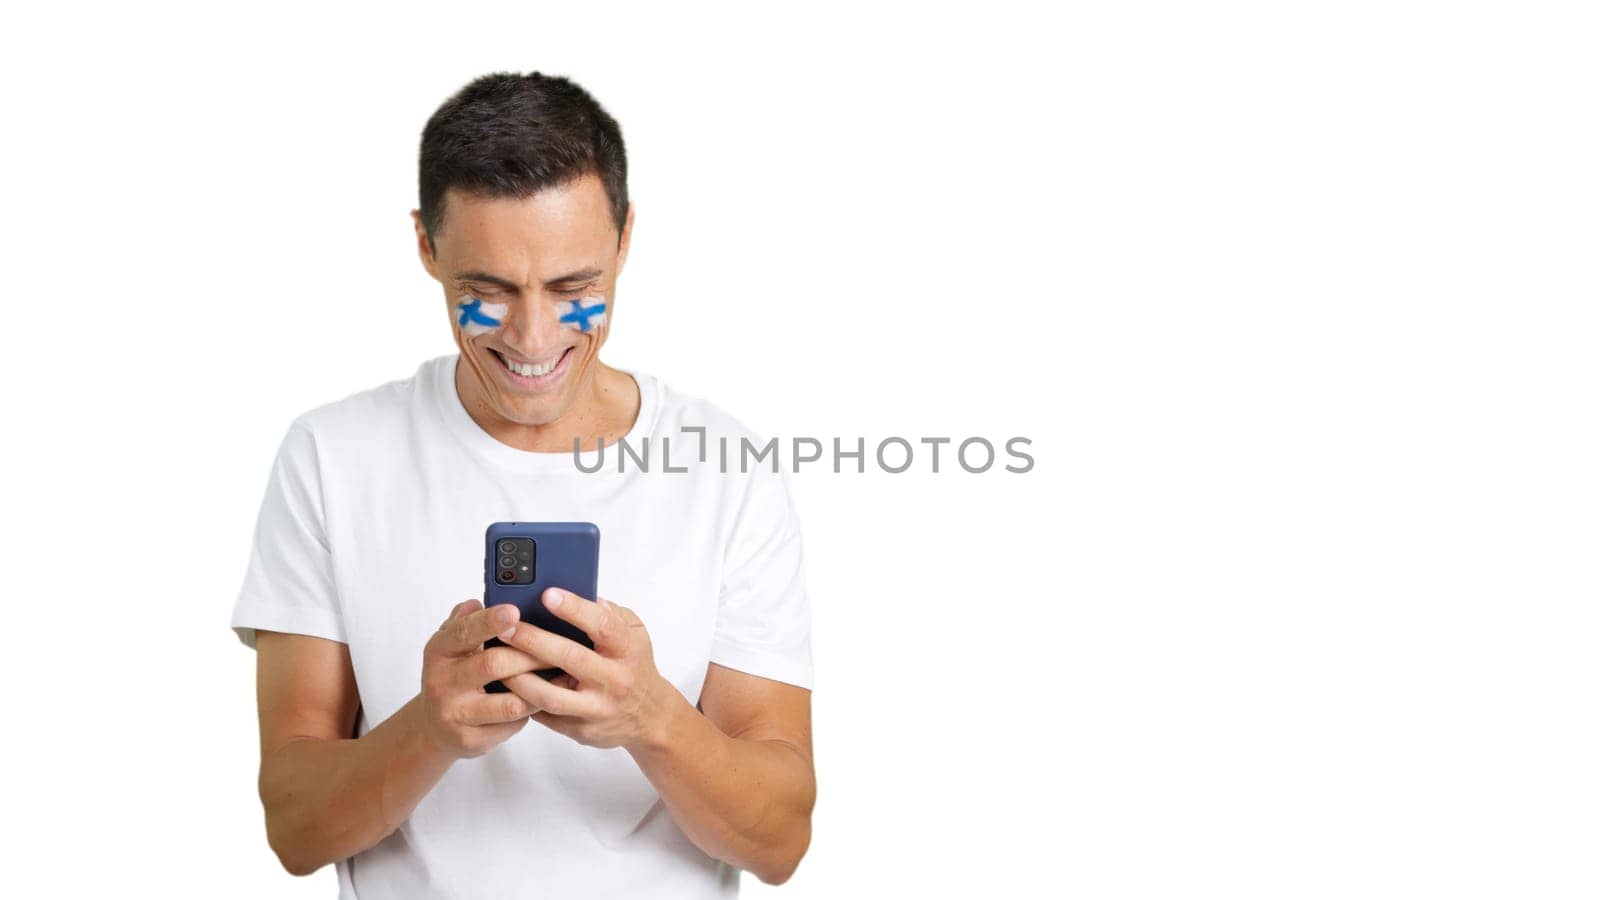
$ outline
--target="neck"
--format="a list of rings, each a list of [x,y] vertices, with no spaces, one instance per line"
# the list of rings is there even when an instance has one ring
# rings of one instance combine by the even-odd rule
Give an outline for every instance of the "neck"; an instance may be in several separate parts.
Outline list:
[[[596,360],[580,381],[573,402],[558,418],[550,422],[530,425],[509,420],[495,410],[483,395],[481,386],[474,381],[463,360],[458,357],[455,369],[455,388],[468,415],[487,433],[498,441],[519,450],[538,452],[572,452],[575,438],[584,450],[593,450],[601,439],[612,446],[631,430],[640,412],[641,400],[638,386],[632,377]]]

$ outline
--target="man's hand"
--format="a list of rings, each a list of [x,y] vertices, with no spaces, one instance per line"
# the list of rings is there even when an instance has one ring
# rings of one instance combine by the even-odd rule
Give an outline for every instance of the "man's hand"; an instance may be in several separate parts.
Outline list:
[[[593,602],[552,587],[544,593],[544,604],[557,616],[579,628],[595,643],[593,651],[562,635],[539,628],[517,629],[512,637],[500,637],[513,647],[562,669],[571,677],[547,681],[532,673],[503,678],[506,687],[534,709],[530,718],[583,744],[603,749],[645,743],[656,736],[671,697],[663,692],[676,690],[660,675],[654,663],[652,645],[644,624],[632,610],[602,599]]]
[[[508,683],[516,675],[542,681],[530,671],[550,666],[514,646],[485,648],[481,645],[494,635],[504,640],[518,633],[519,611],[513,604],[500,604],[486,609],[475,599],[458,604],[424,648],[421,699],[425,735],[442,751],[459,759],[480,756],[524,728],[535,708],[517,693],[487,693],[483,686],[496,678]]]

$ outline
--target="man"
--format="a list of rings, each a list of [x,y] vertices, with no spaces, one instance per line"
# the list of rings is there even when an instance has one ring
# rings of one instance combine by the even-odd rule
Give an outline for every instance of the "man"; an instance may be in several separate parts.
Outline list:
[[[810,730],[811,651],[798,526],[782,476],[758,465],[751,474],[719,471],[715,441],[758,441],[727,415],[648,376],[601,363],[633,221],[618,123],[572,81],[536,74],[484,76],[447,101],[425,126],[420,153],[420,208],[412,213],[421,264],[440,284],[458,353],[424,363],[415,375],[310,411],[291,424],[274,464],[231,626],[257,653],[262,756],[259,783],[270,845],[290,873],[307,874],[332,861],[347,897],[732,897],[743,869],[774,885],[789,878],[808,846],[815,789]],[[481,594],[484,530],[493,521],[594,521],[602,532],[601,599],[547,594],[546,606],[592,638],[594,649],[518,620],[514,606],[455,600]],[[592,464],[621,439],[658,455],[650,469]],[[671,439],[674,471],[662,471],[661,441]],[[549,682],[534,672],[558,667],[566,673]],[[510,692],[485,692],[498,679]]]

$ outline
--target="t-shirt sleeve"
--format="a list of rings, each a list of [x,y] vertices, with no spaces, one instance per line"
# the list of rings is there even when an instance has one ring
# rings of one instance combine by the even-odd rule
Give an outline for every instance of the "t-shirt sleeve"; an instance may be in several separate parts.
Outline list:
[[[256,523],[246,576],[232,613],[231,626],[244,645],[254,648],[257,629],[301,634],[347,642],[338,604],[324,514],[322,485],[314,432],[300,419],[290,426],[277,452]]]
[[[803,568],[801,533],[787,485],[780,473],[764,472],[750,474],[751,484],[736,516],[726,554],[711,661],[732,669],[810,689],[814,680],[810,640],[810,613]]]

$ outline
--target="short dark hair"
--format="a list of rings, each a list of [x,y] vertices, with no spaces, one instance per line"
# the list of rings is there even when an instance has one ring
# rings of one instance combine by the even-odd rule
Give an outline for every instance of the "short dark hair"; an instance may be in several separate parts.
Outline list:
[[[488,74],[474,80],[441,105],[423,129],[419,158],[420,215],[431,247],[442,218],[444,195],[449,187],[478,196],[523,198],[590,174],[598,175],[607,194],[620,241],[628,210],[626,153],[619,125],[586,90],[564,77],[546,75],[536,71],[524,75],[506,72]]]

